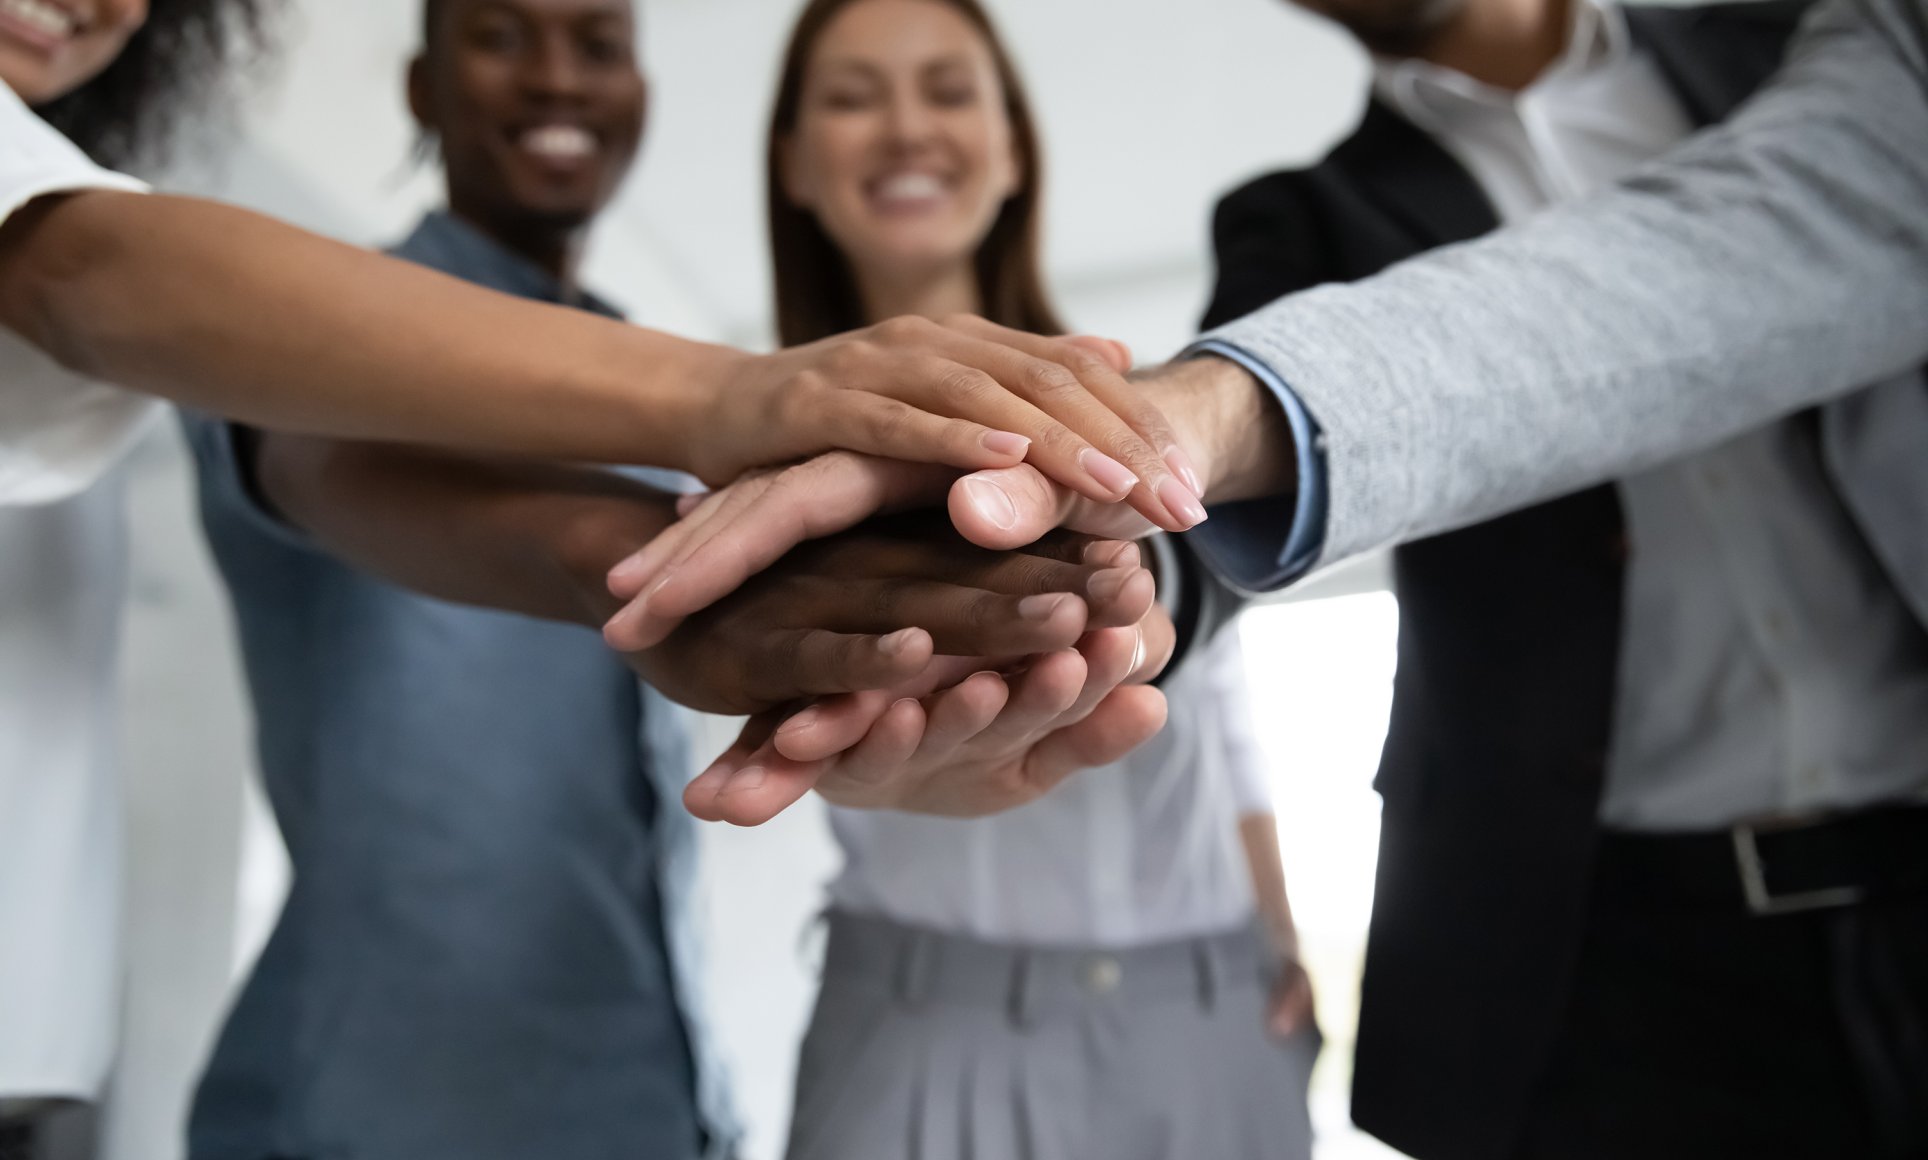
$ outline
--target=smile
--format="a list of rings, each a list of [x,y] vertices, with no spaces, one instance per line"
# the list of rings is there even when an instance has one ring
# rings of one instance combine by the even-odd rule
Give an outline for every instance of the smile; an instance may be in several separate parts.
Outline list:
[[[881,210],[903,212],[929,209],[952,196],[951,184],[939,176],[926,172],[899,172],[879,179],[869,184],[867,192],[870,201]]]
[[[590,159],[598,150],[598,141],[592,133],[578,126],[546,125],[525,130],[517,139],[517,145],[525,152],[543,161],[554,163],[575,163]],[[4,4],[10,0],[0,0]]]
[[[43,49],[54,49],[72,38],[79,28],[80,21],[64,8],[47,0],[0,0],[0,27],[14,33],[16,37]]]

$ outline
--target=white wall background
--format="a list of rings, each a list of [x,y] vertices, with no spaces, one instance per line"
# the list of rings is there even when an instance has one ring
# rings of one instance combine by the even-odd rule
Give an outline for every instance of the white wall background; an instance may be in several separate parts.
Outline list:
[[[1363,96],[1364,61],[1344,38],[1276,0],[993,0],[1043,117],[1051,176],[1050,269],[1065,310],[1077,327],[1126,339],[1147,359],[1182,346],[1205,302],[1209,208],[1219,193],[1251,174],[1316,157],[1354,122]],[[285,869],[251,792],[247,726],[224,607],[192,525],[186,471],[168,433],[135,463],[136,583],[127,667],[132,852],[127,1053],[108,1127],[113,1160],[173,1160],[186,1096],[235,974],[271,923]],[[800,0],[645,0],[644,54],[655,83],[654,117],[639,172],[594,240],[590,280],[644,322],[702,338],[763,345],[769,332],[760,204],[762,132],[782,40]],[[1330,1050],[1316,1099],[1326,1158],[1384,1155],[1343,1130],[1344,1051],[1359,942],[1368,903],[1377,804],[1366,788],[1384,722],[1395,614],[1387,596],[1366,596],[1257,612],[1246,628],[1258,703],[1265,705],[1294,889],[1323,986]],[[412,172],[400,78],[419,17],[412,0],[293,0],[280,65],[245,99],[237,138],[175,182],[229,198],[360,244],[394,240],[437,197],[433,175]],[[710,901],[719,1004],[754,1133],[752,1158],[774,1157],[782,1126],[791,1054],[812,984],[796,947],[834,860],[816,814],[804,809],[761,831],[709,833]]]

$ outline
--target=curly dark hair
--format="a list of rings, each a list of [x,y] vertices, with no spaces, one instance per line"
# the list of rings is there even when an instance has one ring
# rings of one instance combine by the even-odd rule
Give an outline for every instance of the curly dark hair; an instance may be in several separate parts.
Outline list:
[[[104,165],[158,160],[183,114],[217,88],[230,63],[266,50],[269,19],[282,0],[151,0],[149,16],[115,61],[91,82],[37,110],[44,118]]]

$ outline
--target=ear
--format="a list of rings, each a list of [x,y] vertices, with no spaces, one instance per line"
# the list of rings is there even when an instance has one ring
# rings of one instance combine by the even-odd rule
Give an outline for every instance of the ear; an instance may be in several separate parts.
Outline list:
[[[777,150],[778,178],[786,195],[793,205],[800,209],[810,210],[815,208],[816,190],[799,159],[796,137],[794,131],[790,136],[779,139]]]
[[[433,111],[433,103],[428,65],[425,56],[419,54],[411,59],[407,72],[406,85],[407,98],[410,112],[418,127],[425,133],[436,133],[439,129]]]

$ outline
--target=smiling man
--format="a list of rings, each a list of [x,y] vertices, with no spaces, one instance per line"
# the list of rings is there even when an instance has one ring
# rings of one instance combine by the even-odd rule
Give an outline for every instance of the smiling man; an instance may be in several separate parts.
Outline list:
[[[684,1160],[727,1151],[733,1131],[694,1016],[695,970],[689,935],[690,821],[677,805],[685,765],[675,712],[590,633],[420,597],[346,564],[285,522],[292,478],[351,445],[194,421],[207,531],[236,609],[257,718],[261,768],[294,864],[294,887],[278,926],[225,1029],[199,1091],[190,1134],[196,1160],[324,1155],[363,1160],[648,1156]],[[431,0],[425,11],[425,47],[408,72],[408,104],[445,165],[448,209],[429,214],[395,255],[495,290],[614,317],[616,311],[580,287],[576,271],[590,225],[619,188],[638,151],[648,105],[631,0]]]

